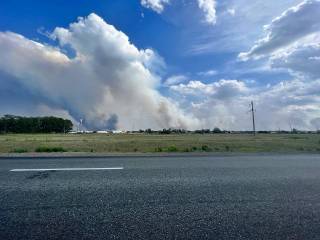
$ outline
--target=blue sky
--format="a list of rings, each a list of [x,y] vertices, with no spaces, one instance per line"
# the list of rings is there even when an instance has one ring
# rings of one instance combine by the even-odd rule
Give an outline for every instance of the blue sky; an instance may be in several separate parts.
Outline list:
[[[0,2],[0,53],[3,57],[0,61],[0,98],[3,98],[1,114],[9,113],[31,115],[55,114],[71,118],[75,123],[81,118],[86,119],[87,128],[105,129],[109,118],[117,114],[119,121],[117,127],[122,129],[143,128],[211,128],[216,127],[241,130],[250,129],[250,119],[246,111],[251,100],[256,101],[258,129],[286,129],[290,126],[312,130],[320,128],[319,94],[320,90],[319,69],[320,18],[318,13],[320,9],[318,0],[249,1],[239,0],[101,0],[39,1],[12,0]],[[61,85],[68,86],[71,93],[61,89]]]

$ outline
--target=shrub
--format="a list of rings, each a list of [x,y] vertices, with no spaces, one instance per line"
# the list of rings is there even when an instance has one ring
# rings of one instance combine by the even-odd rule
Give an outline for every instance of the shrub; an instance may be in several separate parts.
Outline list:
[[[155,149],[155,152],[162,152],[164,150],[160,147],[159,147]]]
[[[211,151],[211,150],[207,145],[203,145],[201,148],[201,150],[207,152]]]
[[[39,153],[44,152],[66,152],[66,150],[64,148],[60,147],[40,147],[36,148],[35,152],[41,152]]]
[[[173,146],[169,146],[171,147],[168,147],[168,152],[177,152],[178,151],[177,147]]]
[[[193,152],[197,151],[197,147],[195,146],[194,145],[191,149]]]
[[[16,153],[26,153],[29,151],[26,149],[18,148],[16,149],[15,149],[11,152]]]

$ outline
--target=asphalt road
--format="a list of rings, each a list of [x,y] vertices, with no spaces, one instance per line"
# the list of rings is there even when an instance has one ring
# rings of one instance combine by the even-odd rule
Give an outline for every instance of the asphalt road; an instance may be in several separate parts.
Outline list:
[[[320,239],[320,155],[234,155],[232,156],[180,157],[119,157],[97,158],[53,158],[0,159],[0,239],[149,239],[304,239]],[[56,169],[53,171],[40,171],[36,169]]]

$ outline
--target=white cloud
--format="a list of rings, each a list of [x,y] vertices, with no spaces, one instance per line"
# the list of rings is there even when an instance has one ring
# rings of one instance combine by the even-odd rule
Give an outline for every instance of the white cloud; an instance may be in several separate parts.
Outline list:
[[[227,12],[232,16],[235,16],[236,12],[237,11],[233,8],[229,8],[228,10],[227,8]]]
[[[258,58],[270,55],[276,51],[281,50],[295,43],[301,39],[309,35],[320,31],[320,0],[305,0],[300,4],[287,10],[280,16],[274,19],[269,25],[265,26],[266,37],[260,40],[253,46],[249,52],[240,53],[239,58],[243,60],[247,60],[251,58]]]
[[[238,130],[246,130],[251,129],[251,123],[250,114],[248,114],[250,101],[254,100],[256,107],[257,126],[258,130],[276,130],[280,129],[289,130],[291,126],[299,129],[314,130],[319,127],[319,119],[320,110],[318,106],[320,105],[320,80],[308,81],[301,79],[297,79],[291,81],[281,82],[272,86],[260,87],[250,87],[244,81],[228,80],[222,80],[218,82],[207,84],[197,81],[192,81],[187,84],[181,84],[171,87],[171,90],[184,96],[188,95],[195,96],[197,100],[192,105],[189,110],[191,112],[200,119],[204,119],[204,125],[210,127],[219,126],[222,128]]]
[[[272,86],[269,84],[264,88],[254,90],[255,94],[250,94],[247,98],[237,99],[237,106],[241,109],[249,99],[248,98],[254,99],[257,104],[257,111],[261,111],[258,115],[259,122],[261,129],[277,129],[275,128],[289,129],[290,125],[295,128],[314,130],[319,127],[318,125],[320,98],[320,72],[319,68],[320,50],[320,0],[307,0],[294,7],[287,10],[265,27],[267,36],[256,43],[249,52],[239,54],[239,58],[243,60],[256,59],[267,57],[270,69],[288,70],[294,78],[294,80],[281,82]],[[237,114],[237,109],[233,111]]]
[[[280,15],[288,8],[301,2],[301,0],[284,0],[278,1],[272,0],[268,1],[264,0],[256,0],[248,2],[248,0],[229,0],[227,1],[216,1],[219,5],[219,11],[220,13],[218,17],[220,23],[213,28],[207,28],[199,34],[199,36],[194,37],[194,31],[190,31],[189,39],[193,39],[192,47],[188,46],[186,50],[187,53],[192,55],[214,53],[238,52],[249,49],[255,44],[255,39],[259,39],[263,36],[262,25],[271,22],[274,17]],[[230,17],[227,9],[234,9],[236,12],[234,16]]]
[[[0,74],[5,73],[7,77],[2,79],[0,91],[5,91],[7,85],[13,85],[23,93],[27,92],[29,97],[24,98],[26,107],[28,99],[36,104],[48,105],[48,109],[59,109],[68,113],[75,119],[84,118],[88,128],[110,128],[117,127],[123,129],[131,129],[134,124],[136,128],[158,128],[169,127],[196,128],[200,122],[193,116],[185,114],[176,103],[160,94],[156,89],[160,83],[160,79],[151,69],[160,63],[156,54],[151,49],[139,50],[133,45],[125,34],[119,31],[95,14],[91,14],[86,18],[80,18],[78,22],[72,24],[67,28],[56,28],[51,37],[60,42],[61,47],[70,46],[76,53],[76,58],[69,58],[61,49],[48,46],[28,39],[18,34],[7,32],[0,32]],[[116,115],[118,119],[117,125],[109,126],[109,119]],[[4,100],[1,95],[0,102]]]
[[[196,0],[199,8],[203,12],[204,16],[204,22],[211,25],[215,25],[217,20],[216,11],[216,0]],[[170,4],[171,0],[141,0],[141,4],[143,7],[151,9],[156,12],[160,14],[164,11],[165,5],[166,5]],[[234,10],[231,10],[230,14],[234,15]]]
[[[218,74],[218,71],[214,70],[206,70],[208,71],[200,72],[198,74],[199,76],[210,77],[208,76],[213,76]]]
[[[281,52],[272,56],[270,60],[271,67],[276,68],[281,68],[288,69],[294,74],[299,74],[304,77],[313,78],[320,78],[320,43],[314,43],[312,44],[307,44],[299,46],[296,46]]]
[[[165,5],[170,3],[170,0],[141,0],[141,5],[147,8],[149,8],[153,10],[158,13],[162,13],[163,10]]]
[[[320,56],[320,0],[306,0],[298,5],[287,10],[282,14],[276,18],[266,27],[267,33],[267,37],[259,41],[249,52],[240,54],[239,57],[244,60],[253,59],[257,59],[263,57],[268,57],[270,69],[282,69],[287,70],[296,78],[308,80],[309,82],[320,78],[319,62]],[[310,84],[306,82],[305,84]]]
[[[176,75],[172,76],[166,79],[164,83],[165,86],[169,86],[184,82],[188,79],[186,76],[182,75]]]
[[[216,11],[216,1],[214,0],[196,0],[198,1],[198,5],[200,9],[204,12],[205,16],[205,22],[212,25],[215,25],[217,20]]]
[[[187,84],[182,84],[171,86],[171,89],[182,94],[187,95],[185,94],[198,95],[202,95],[214,97],[218,99],[228,99],[232,97],[247,93],[248,93],[248,90],[244,82],[239,81],[235,80],[220,80],[220,81],[208,84],[198,81],[191,81]]]

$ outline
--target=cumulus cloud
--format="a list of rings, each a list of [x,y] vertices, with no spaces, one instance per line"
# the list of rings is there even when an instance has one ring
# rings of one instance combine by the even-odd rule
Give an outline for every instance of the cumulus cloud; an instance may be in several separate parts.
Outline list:
[[[204,12],[205,16],[205,22],[212,25],[215,25],[217,20],[216,11],[216,1],[214,0],[196,0],[198,1],[198,5],[200,9]]]
[[[287,10],[281,15],[273,20],[269,25],[265,26],[266,37],[260,40],[253,46],[249,52],[240,53],[239,58],[243,60],[247,60],[251,58],[258,58],[270,55],[276,51],[281,50],[293,44],[309,35],[320,31],[320,0],[305,0],[300,4]]]
[[[171,89],[182,94],[201,95],[203,94],[207,96],[215,97],[215,98],[223,100],[231,98],[248,92],[248,90],[244,83],[244,82],[239,81],[235,80],[220,80],[220,81],[208,84],[198,81],[191,81],[187,84],[182,84],[171,86]]]
[[[188,95],[197,97],[188,111],[193,112],[196,116],[205,120],[204,125],[212,127],[219,126],[227,129],[242,130],[246,130],[251,129],[251,123],[250,114],[248,114],[250,101],[254,100],[256,106],[257,128],[260,130],[275,130],[282,129],[289,130],[291,126],[299,129],[314,130],[318,127],[320,110],[318,106],[320,105],[320,80],[308,81],[301,79],[296,80],[281,82],[272,86],[260,87],[250,87],[244,81],[228,80],[221,80],[215,83],[206,84],[198,81],[191,81],[187,84],[181,84],[171,87],[171,90],[184,96]]]
[[[56,28],[51,36],[59,42],[59,48],[46,45],[30,40],[13,32],[0,32],[0,73],[7,75],[0,87],[0,91],[13,84],[20,88],[30,96],[34,103],[45,104],[48,108],[57,109],[66,112],[75,119],[85,118],[86,127],[101,129],[109,127],[117,127],[123,129],[131,129],[134,124],[136,128],[159,128],[168,127],[195,128],[200,124],[194,116],[186,115],[175,102],[157,92],[157,87],[160,83],[160,79],[151,69],[159,63],[156,53],[150,49],[139,50],[131,43],[126,35],[107,23],[97,15],[92,14],[85,18],[79,18],[78,22],[73,23],[67,28]],[[62,50],[66,45],[75,52],[75,57],[71,58]]]
[[[320,78],[320,43],[314,43],[310,44],[307,44],[300,46],[293,47],[285,51],[279,53],[272,56],[270,60],[271,67],[276,68],[281,68],[288,69],[294,74],[299,74],[305,77],[312,78]]]
[[[320,0],[306,0],[298,5],[289,9],[266,26],[267,36],[256,43],[249,52],[239,54],[239,58],[243,60],[256,59],[263,57],[267,57],[270,69],[284,69],[289,71],[293,77],[293,80],[279,83],[266,89],[259,90],[259,95],[251,96],[257,101],[258,107],[263,109],[261,121],[262,126],[270,126],[284,128],[286,124],[293,127],[314,130],[318,127],[318,122],[320,99],[320,72],[319,68],[320,62]]]
[[[153,10],[158,13],[162,13],[163,10],[165,5],[170,3],[170,0],[141,0],[141,5],[147,8],[149,8]]]
[[[175,75],[173,76],[172,76],[166,79],[164,83],[165,86],[169,86],[173,85],[187,81],[188,78],[186,76],[182,75]]]
[[[257,97],[260,108],[264,111],[262,120],[263,126],[272,125],[284,128],[286,124],[296,128],[314,130],[313,119],[319,116],[320,112],[318,107],[320,103],[320,98],[319,94],[320,90],[320,80],[308,81],[297,79],[291,81],[281,82],[263,92]],[[266,116],[268,112],[271,116]]]
[[[171,90],[182,95],[189,95],[195,97],[190,111],[200,118],[206,119],[206,123],[210,126],[223,126],[229,129],[247,130],[251,128],[250,117],[248,113],[250,100],[254,100],[257,110],[257,128],[271,130],[296,128],[300,129],[313,130],[319,129],[320,101],[320,17],[320,0],[307,0],[286,11],[265,27],[267,36],[260,40],[252,47],[250,51],[239,55],[241,60],[258,59],[265,56],[269,64],[263,66],[270,70],[277,69],[287,69],[291,74],[293,79],[289,81],[282,81],[273,85],[269,84],[265,86],[255,84],[251,85],[246,81],[224,80],[214,83],[207,84],[199,81],[191,81],[186,84],[179,84],[171,86]]]
[[[200,9],[204,14],[205,18],[204,17],[204,22],[211,25],[215,25],[217,20],[216,11],[216,0],[196,0]],[[151,9],[159,14],[163,12],[165,5],[169,4],[172,0],[141,0],[141,5],[144,7]],[[232,13],[229,13],[233,15],[234,15],[234,11],[232,9]]]

